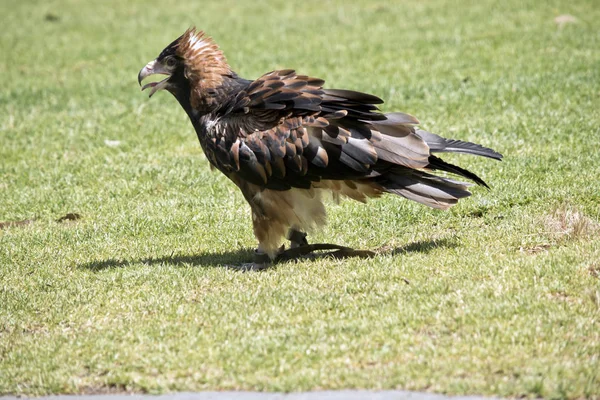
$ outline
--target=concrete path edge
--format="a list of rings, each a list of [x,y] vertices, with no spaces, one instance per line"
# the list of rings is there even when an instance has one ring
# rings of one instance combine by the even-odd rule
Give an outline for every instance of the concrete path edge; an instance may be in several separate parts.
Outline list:
[[[448,396],[440,394],[392,390],[388,391],[348,390],[330,391],[296,392],[289,393],[257,392],[182,392],[158,395],[132,394],[110,394],[88,395],[56,395],[32,398],[38,400],[492,400],[497,398],[478,396]],[[26,396],[0,396],[0,400],[21,400],[30,398]]]

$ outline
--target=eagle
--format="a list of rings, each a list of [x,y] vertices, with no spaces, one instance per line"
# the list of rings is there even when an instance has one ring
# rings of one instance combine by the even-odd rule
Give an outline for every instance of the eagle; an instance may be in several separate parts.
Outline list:
[[[502,155],[491,149],[469,142],[445,138],[418,128],[419,121],[411,115],[400,112],[381,113],[378,107],[384,101],[373,95],[350,90],[324,88],[324,80],[299,74],[291,69],[274,70],[252,80],[243,79],[233,71],[216,43],[202,31],[192,27],[162,50],[157,58],[145,65],[138,74],[138,84],[151,75],[165,75],[164,79],[142,85],[142,91],[148,89],[150,97],[160,90],[166,90],[174,96],[188,116],[210,165],[222,172],[239,188],[250,207],[254,234],[258,242],[254,265],[267,265],[294,249],[310,248],[306,235],[326,222],[326,211],[323,202],[325,192],[332,193],[334,200],[343,197],[362,202],[389,193],[438,209],[447,209],[471,194],[468,189],[472,184],[449,178],[449,174],[465,178],[481,186],[489,186],[473,172],[442,160],[438,153],[461,153],[501,160]],[[288,250],[282,243],[286,238],[291,242]]]

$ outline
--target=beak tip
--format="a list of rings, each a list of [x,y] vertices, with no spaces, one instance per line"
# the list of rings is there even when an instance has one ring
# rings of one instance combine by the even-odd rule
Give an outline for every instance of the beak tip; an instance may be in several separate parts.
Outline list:
[[[155,60],[153,60],[141,69],[138,74],[138,82],[141,87],[141,91],[144,91],[146,89],[151,88],[149,95],[150,99],[157,91],[167,88],[167,79],[171,76],[169,71],[164,69],[162,65]],[[142,84],[143,80],[148,77],[156,74],[168,75],[168,77],[159,82],[153,82],[143,85]]]

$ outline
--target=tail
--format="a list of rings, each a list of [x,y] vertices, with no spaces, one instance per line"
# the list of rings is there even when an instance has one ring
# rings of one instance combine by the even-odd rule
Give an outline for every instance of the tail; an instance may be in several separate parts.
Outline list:
[[[404,165],[395,165],[385,171],[374,179],[388,192],[399,195],[418,202],[433,208],[446,209],[457,203],[459,199],[472,195],[468,189],[471,184],[434,175],[420,169],[406,168],[412,165],[404,163]],[[486,157],[498,160],[502,160],[502,154],[478,144],[452,139],[447,139],[432,133],[418,129],[413,129],[413,134],[427,144],[430,154],[427,159],[428,164],[421,168],[431,171],[445,171],[468,179],[479,185],[489,188],[485,181],[472,172],[443,160],[432,154],[446,152],[467,154]],[[379,121],[375,122],[380,129],[384,136],[402,137],[400,132],[405,131],[408,126],[418,123],[416,119],[406,114],[398,113],[386,114],[387,121],[383,122]],[[402,147],[408,147],[408,141],[403,140]]]
[[[348,170],[355,171],[357,175],[364,173],[363,177],[357,178],[378,185],[377,190],[393,193],[434,208],[446,209],[455,204],[461,199],[470,195],[468,188],[471,184],[433,175],[430,171],[443,171],[469,179],[479,185],[489,188],[487,184],[475,174],[463,168],[444,161],[434,154],[446,152],[468,154],[502,160],[502,155],[496,151],[474,143],[451,139],[446,139],[432,133],[416,128],[420,121],[408,114],[397,112],[383,114],[377,112],[376,104],[381,104],[382,100],[374,96],[351,91],[323,89],[321,108],[325,116],[329,118],[329,126],[314,135],[320,139],[329,156],[330,166],[335,154],[339,154],[339,170],[344,172],[329,178],[338,179],[348,176]]]
[[[414,133],[426,142],[430,149],[431,153],[441,153],[443,152],[467,154],[486,157],[501,161],[503,156],[499,153],[489,148],[474,143],[451,139],[447,139],[435,134],[422,130],[417,129]],[[446,171],[469,179],[480,185],[489,189],[488,185],[474,173],[458,166],[448,163],[438,157],[430,155],[428,169]]]
[[[395,166],[395,167],[374,179],[386,192],[396,194],[431,207],[439,209],[447,209],[458,202],[459,199],[467,197],[472,194],[467,189],[470,184],[456,181],[446,178],[433,175],[426,172],[412,169],[401,166]]]
[[[483,186],[489,189],[489,185],[474,173],[458,166],[451,164],[446,162],[440,158],[433,155],[429,157],[429,165],[425,168],[432,170],[439,170],[452,173],[469,179],[481,186]]]
[[[437,153],[446,152],[468,154],[486,157],[498,160],[502,160],[503,155],[489,148],[487,148],[478,144],[452,139],[447,139],[432,133],[420,129],[416,129],[415,134],[425,141],[429,147],[432,153]]]

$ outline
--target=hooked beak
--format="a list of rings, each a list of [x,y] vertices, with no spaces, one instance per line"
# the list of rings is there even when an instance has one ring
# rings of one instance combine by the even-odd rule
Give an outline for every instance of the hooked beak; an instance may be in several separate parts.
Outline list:
[[[141,86],[142,81],[149,76],[158,74],[167,75],[167,78],[157,82],[151,82],[144,85],[141,89],[142,91],[148,88],[152,88],[149,94],[151,98],[153,94],[160,90],[165,89],[168,84],[167,82],[171,75],[171,73],[159,62],[153,60],[140,70],[138,77],[138,82]]]

